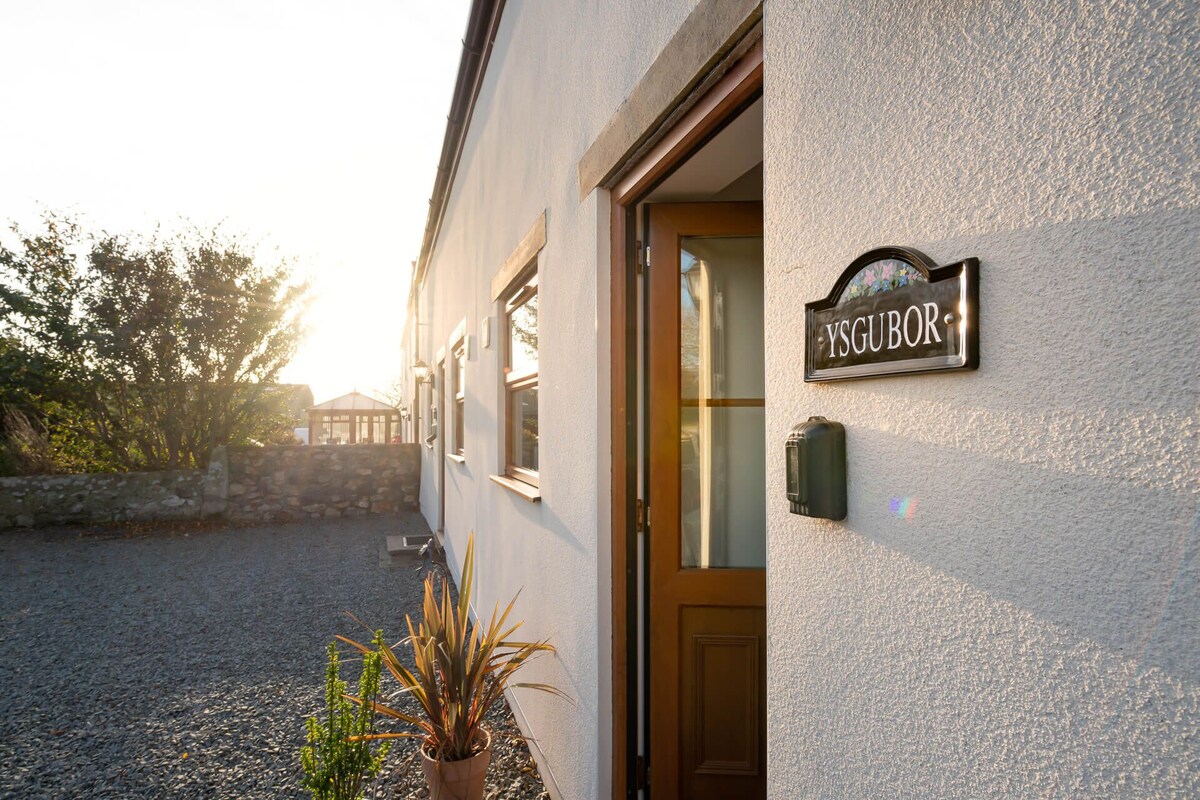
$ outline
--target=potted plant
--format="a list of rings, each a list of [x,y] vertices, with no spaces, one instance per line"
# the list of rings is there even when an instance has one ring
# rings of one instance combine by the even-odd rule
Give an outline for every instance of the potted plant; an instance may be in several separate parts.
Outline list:
[[[507,622],[516,600],[515,596],[501,614],[498,603],[486,626],[469,618],[474,572],[474,535],[468,541],[457,604],[452,601],[448,579],[442,578],[441,596],[436,598],[433,574],[424,579],[423,617],[415,626],[411,617],[406,615],[409,637],[403,642],[412,646],[414,668],[410,671],[382,637],[377,635],[370,647],[344,637],[337,637],[365,654],[378,653],[386,669],[421,708],[417,715],[362,698],[350,698],[371,706],[376,713],[416,726],[417,732],[373,733],[352,738],[373,739],[408,737],[421,739],[420,752],[432,800],[477,800],[483,796],[485,774],[491,757],[491,738],[483,720],[507,688],[531,688],[565,697],[558,689],[545,684],[512,682],[513,675],[535,654],[555,651],[548,642],[518,642],[509,639],[522,624]]]

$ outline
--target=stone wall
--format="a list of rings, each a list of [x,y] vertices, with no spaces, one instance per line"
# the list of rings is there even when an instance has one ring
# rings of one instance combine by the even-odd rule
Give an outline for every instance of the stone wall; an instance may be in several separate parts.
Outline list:
[[[207,475],[203,470],[178,470],[160,472],[81,474],[0,478],[0,527],[27,527],[79,523],[100,523],[198,518],[201,512]]]
[[[229,448],[227,452],[227,483],[225,516],[231,519],[289,519],[352,516],[416,509],[419,480],[418,445],[369,444],[348,446],[334,445]]]
[[[88,474],[0,478],[0,528],[224,517],[233,521],[266,521],[392,513],[416,508],[420,466],[418,444],[382,445],[290,446],[217,448],[207,469],[133,473]]]

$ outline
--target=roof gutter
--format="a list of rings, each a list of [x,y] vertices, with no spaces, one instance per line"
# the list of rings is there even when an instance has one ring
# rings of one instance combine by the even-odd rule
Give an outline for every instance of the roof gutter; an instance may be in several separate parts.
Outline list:
[[[409,301],[410,305],[414,303],[418,287],[423,280],[443,221],[450,192],[462,153],[468,128],[483,81],[504,6],[506,0],[472,0],[457,78],[447,123],[420,253],[412,276]]]

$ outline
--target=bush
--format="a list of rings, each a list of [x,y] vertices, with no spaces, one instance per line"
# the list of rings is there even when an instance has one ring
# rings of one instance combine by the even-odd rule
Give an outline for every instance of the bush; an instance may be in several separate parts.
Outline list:
[[[315,716],[306,720],[308,745],[301,748],[301,761],[305,774],[302,785],[311,792],[314,800],[359,800],[363,795],[363,784],[378,776],[391,744],[356,738],[372,735],[375,716],[372,709],[379,696],[381,665],[381,657],[377,652],[364,655],[357,696],[365,701],[360,705],[353,704],[346,694],[347,684],[340,679],[339,657],[334,643],[328,645],[328,660],[325,685],[326,721],[323,725]]]

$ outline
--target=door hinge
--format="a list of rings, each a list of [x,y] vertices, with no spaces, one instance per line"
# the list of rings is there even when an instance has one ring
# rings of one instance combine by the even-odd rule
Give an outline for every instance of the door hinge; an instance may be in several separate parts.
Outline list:
[[[640,240],[635,243],[636,274],[642,275],[645,267],[645,252],[643,249],[642,243]]]
[[[642,791],[648,787],[649,777],[649,770],[646,764],[644,757],[639,755],[636,759],[635,770],[635,788]]]
[[[648,508],[642,499],[636,499],[635,526],[638,533],[644,533],[646,526]]]

